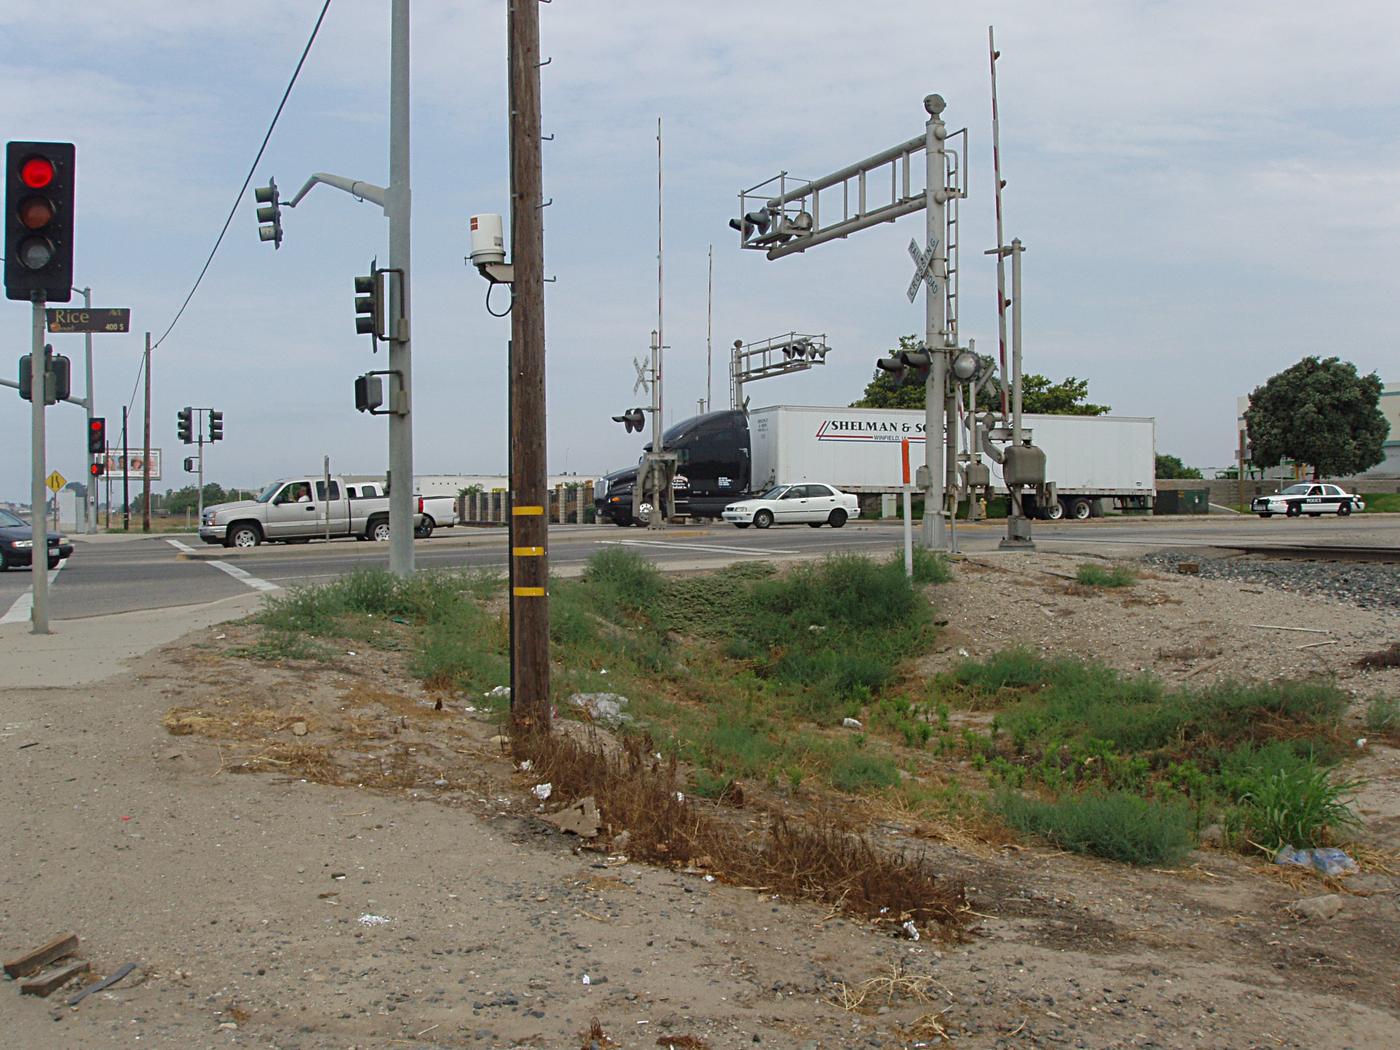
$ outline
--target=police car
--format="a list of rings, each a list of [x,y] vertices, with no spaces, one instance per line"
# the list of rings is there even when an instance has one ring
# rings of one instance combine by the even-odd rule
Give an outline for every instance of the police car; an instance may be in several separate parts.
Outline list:
[[[1279,494],[1259,497],[1253,500],[1250,510],[1264,519],[1277,514],[1295,517],[1305,514],[1315,517],[1325,513],[1335,513],[1342,517],[1365,509],[1365,503],[1359,496],[1346,492],[1337,485],[1315,483],[1301,483],[1287,487]]]

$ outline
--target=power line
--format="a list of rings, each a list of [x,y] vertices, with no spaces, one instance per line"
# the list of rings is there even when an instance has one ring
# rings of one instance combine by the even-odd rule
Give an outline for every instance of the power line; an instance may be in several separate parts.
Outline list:
[[[311,35],[307,40],[307,46],[301,50],[301,57],[297,61],[297,68],[291,74],[291,80],[287,82],[287,90],[281,93],[281,100],[277,106],[277,112],[273,113],[272,120],[262,141],[262,146],[258,146],[258,153],[248,168],[248,173],[234,198],[234,204],[228,212],[228,218],[225,218],[223,230],[218,231],[218,237],[195,281],[175,315],[169,326],[151,346],[151,350],[155,350],[175,328],[199,287],[200,281],[204,281],[204,274],[209,273],[209,268],[218,252],[218,248],[224,241],[224,237],[238,212],[238,205],[251,182],[269,142],[280,118],[284,107],[291,96],[291,91],[301,74],[301,68],[307,61],[307,57],[311,51],[311,45],[316,42],[316,34],[321,31],[321,25],[330,9],[330,0],[321,5],[321,14],[316,15],[316,24],[311,29]],[[136,398],[136,392],[133,388],[132,399]],[[137,375],[137,384],[140,384],[140,375]]]

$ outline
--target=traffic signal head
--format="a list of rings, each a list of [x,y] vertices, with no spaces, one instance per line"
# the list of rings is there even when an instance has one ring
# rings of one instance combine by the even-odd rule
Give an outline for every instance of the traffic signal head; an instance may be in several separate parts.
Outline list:
[[[772,222],[772,214],[766,210],[759,210],[744,214],[743,219],[732,219],[729,223],[730,227],[740,232],[742,240],[747,241],[755,232],[761,236],[767,232]]]
[[[183,464],[184,471],[188,473],[196,473],[195,457],[185,457]]]
[[[92,462],[89,467],[90,476],[94,478],[102,477],[105,473],[105,462],[100,459]]]
[[[209,410],[209,442],[221,441],[223,437],[223,413],[219,411]]]
[[[72,296],[74,180],[75,146],[71,143],[11,142],[7,144],[5,180],[6,188],[4,281],[7,299],[20,300],[40,299],[51,302],[68,302]]]
[[[275,249],[279,248],[283,235],[281,221],[279,192],[274,179],[270,179],[268,186],[255,188],[255,199],[258,204],[257,217],[259,224],[259,236],[262,241],[273,241]]]
[[[193,409],[187,405],[177,413],[177,431],[180,442],[188,444],[194,442],[193,425]]]
[[[90,454],[102,454],[106,451],[105,418],[95,417],[89,420],[88,429],[88,450]]]
[[[378,270],[372,270],[371,275],[354,277],[356,324],[357,334],[370,334],[375,342],[375,349],[381,335],[383,314],[382,287]]]
[[[631,408],[620,415],[611,417],[614,422],[622,423],[628,433],[635,431],[640,432],[644,427],[644,411],[640,408]]]
[[[354,385],[356,411],[373,413],[383,405],[383,386],[381,378],[376,375],[366,374],[356,377]]]

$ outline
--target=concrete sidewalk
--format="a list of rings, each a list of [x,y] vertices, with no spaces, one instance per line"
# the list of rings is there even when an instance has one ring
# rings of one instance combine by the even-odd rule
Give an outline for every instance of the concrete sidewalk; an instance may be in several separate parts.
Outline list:
[[[247,616],[257,608],[262,596],[252,591],[210,603],[51,621],[49,635],[34,635],[28,622],[0,625],[0,651],[4,651],[3,688],[68,687],[93,683],[127,670],[141,657],[195,629]]]

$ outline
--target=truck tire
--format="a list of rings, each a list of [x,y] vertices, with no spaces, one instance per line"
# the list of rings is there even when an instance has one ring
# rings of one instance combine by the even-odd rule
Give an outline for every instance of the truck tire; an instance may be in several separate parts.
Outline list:
[[[752,523],[756,529],[767,529],[773,524],[774,518],[772,512],[766,509],[761,509],[754,514]]]
[[[415,538],[420,539],[426,539],[431,537],[435,527],[435,521],[429,516],[425,515],[421,523],[415,527],[414,534]]]
[[[258,546],[262,541],[262,534],[256,525],[244,522],[230,526],[226,534],[225,546],[232,548],[249,549]]]
[[[366,535],[368,539],[378,542],[387,542],[390,538],[390,528],[388,519],[384,517],[372,518],[367,524]]]
[[[1071,501],[1069,505],[1069,514],[1075,520],[1088,520],[1092,515],[1092,505],[1090,501],[1086,499],[1080,498]]]
[[[832,511],[828,519],[828,523],[834,528],[838,529],[844,526],[848,516],[846,511],[838,508]]]
[[[1040,511],[1041,516],[1044,520],[1057,521],[1062,520],[1065,515],[1065,509],[1063,503],[1058,500],[1052,501]]]

